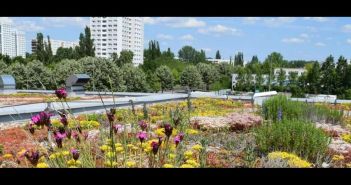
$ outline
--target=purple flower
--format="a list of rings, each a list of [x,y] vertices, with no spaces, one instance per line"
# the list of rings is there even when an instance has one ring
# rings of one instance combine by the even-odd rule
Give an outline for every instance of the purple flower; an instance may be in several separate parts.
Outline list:
[[[109,122],[114,122],[115,118],[115,114],[112,112],[110,111],[106,113],[107,115],[107,119],[108,117]]]
[[[123,127],[121,126],[123,125],[117,124],[113,126],[114,133],[117,134],[118,130]]]
[[[78,142],[76,143],[80,143],[80,138],[77,132],[74,131],[72,134],[72,137]]]
[[[55,92],[56,96],[60,99],[65,99],[67,97],[67,93],[66,89],[62,87],[62,88],[57,89]]]
[[[63,134],[59,132],[55,132],[54,135],[55,140],[57,144],[58,148],[62,148],[62,142],[63,140],[66,136],[65,132],[64,134]]]
[[[180,141],[182,141],[184,137],[184,133],[179,133],[178,135],[180,139]]]
[[[170,124],[165,124],[164,127],[165,131],[165,135],[169,138],[172,134],[173,128]]]
[[[39,151],[31,151],[31,155],[29,155],[29,151],[26,151],[24,154],[24,155],[27,159],[28,160],[29,160],[32,165],[35,166],[37,165],[40,157],[40,155]]]
[[[157,142],[153,141],[151,144],[152,150],[154,155],[156,155],[158,151],[160,144]]]
[[[77,161],[80,155],[79,151],[76,149],[72,149],[71,152],[72,155],[74,160],[76,161],[76,159]]]
[[[40,123],[40,115],[38,114],[33,116],[32,116],[31,120],[35,125],[39,125]]]
[[[158,137],[159,141],[157,142],[159,142],[159,146],[161,146],[163,139],[162,141],[162,137]]]
[[[147,139],[147,133],[144,131],[140,132],[137,133],[137,139],[138,137],[141,143],[145,140]]]
[[[33,128],[34,124],[35,123],[30,123],[29,126],[29,130],[31,134],[34,134],[35,130],[34,126]]]
[[[178,134],[174,139],[174,141],[176,145],[177,147],[178,145],[181,141],[180,136]]]
[[[60,122],[66,127],[68,124],[67,114],[65,113],[59,113],[61,118],[60,117]]]
[[[142,120],[138,123],[139,125],[142,130],[142,131],[146,131],[145,130],[147,127],[147,122],[143,120]]]
[[[31,120],[34,124],[38,126],[42,126],[47,125],[45,126],[49,127],[51,126],[51,122],[50,117],[53,115],[49,113],[48,113],[44,111],[36,115],[32,116]]]

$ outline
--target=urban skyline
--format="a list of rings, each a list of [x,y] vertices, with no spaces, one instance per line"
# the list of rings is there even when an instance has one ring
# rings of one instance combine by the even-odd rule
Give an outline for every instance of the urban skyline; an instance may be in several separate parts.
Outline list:
[[[220,50],[223,59],[227,59],[239,51],[243,52],[245,61],[250,60],[253,55],[257,55],[261,61],[269,54],[274,51],[280,52],[287,60],[323,60],[329,55],[337,56],[342,55],[349,59],[351,58],[351,54],[348,52],[351,48],[351,19],[342,17],[231,17],[143,17],[145,28],[144,47],[148,47],[148,41],[153,40],[159,41],[161,50],[165,50],[168,46],[177,55],[178,50],[185,45],[190,45],[199,50],[202,49],[206,51],[207,57],[214,57],[217,50]],[[42,32],[45,36],[49,34],[51,38],[61,40],[74,41],[78,41],[79,35],[83,30],[86,25],[89,25],[89,17],[9,17],[11,18],[2,17],[0,20],[11,22],[20,30],[26,32],[26,50],[30,53],[30,42],[35,36],[37,32]]]

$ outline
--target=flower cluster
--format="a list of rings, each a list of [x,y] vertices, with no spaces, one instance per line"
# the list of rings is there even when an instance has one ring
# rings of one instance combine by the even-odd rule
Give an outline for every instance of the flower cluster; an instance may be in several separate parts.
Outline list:
[[[63,88],[60,88],[55,91],[55,96],[56,94],[57,98],[62,99],[66,99],[67,95],[67,93],[66,89],[62,87]]]
[[[31,120],[33,124],[37,125],[35,126],[39,126],[43,127],[44,125],[48,127],[51,127],[51,122],[50,117],[53,115],[47,112],[43,111],[36,115],[32,116]]]
[[[277,151],[278,152],[272,152],[268,154],[268,159],[273,160],[283,160],[287,161],[287,162],[290,167],[299,168],[308,168],[312,166],[312,164],[304,160],[303,160],[294,154],[289,153],[285,152],[281,152]]]

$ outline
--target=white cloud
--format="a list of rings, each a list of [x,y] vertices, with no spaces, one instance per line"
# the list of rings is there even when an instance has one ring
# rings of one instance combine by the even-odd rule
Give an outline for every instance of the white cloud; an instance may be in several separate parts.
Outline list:
[[[47,26],[56,27],[63,27],[75,25],[77,26],[84,27],[88,25],[89,25],[89,18],[77,17],[45,17],[41,19],[43,20],[43,21]]]
[[[347,24],[343,26],[342,30],[345,32],[351,32],[351,24]]]
[[[166,24],[169,26],[176,28],[193,28],[206,26],[206,23],[204,21],[200,21],[195,18],[187,18],[185,19],[180,19],[177,21],[170,23]]]
[[[35,22],[31,21],[20,21],[22,22],[17,22],[16,24],[16,28],[21,31],[30,32],[35,32],[39,31],[44,30],[44,27],[40,26]]]
[[[303,33],[299,35],[301,36],[299,37],[305,38],[309,38],[309,35],[305,33]]]
[[[11,18],[7,17],[0,17],[0,22],[3,23],[9,24],[13,24],[13,20]]]
[[[319,22],[325,22],[329,20],[328,18],[324,17],[306,17],[303,19],[307,20]]]
[[[211,52],[213,50],[210,48],[202,48],[202,50],[204,50],[206,52]]]
[[[156,23],[156,19],[151,17],[143,17],[143,23],[146,24],[155,24]]]
[[[164,24],[167,26],[177,28],[193,28],[206,26],[206,22],[199,20],[195,18],[181,17],[159,17],[155,18],[151,17],[144,17],[143,20],[145,24]]]
[[[194,37],[192,35],[188,34],[184,35],[180,37],[181,40],[190,41],[194,40]]]
[[[349,44],[351,44],[351,39],[347,39],[346,42]]]
[[[157,37],[158,39],[165,40],[172,40],[173,38],[173,36],[165,34],[158,34]]]
[[[326,44],[322,42],[318,42],[314,44],[316,45],[314,46],[322,47],[326,46]]]
[[[301,38],[295,37],[291,37],[293,38],[286,38],[282,39],[282,42],[287,43],[303,43],[305,40]]]
[[[237,35],[241,34],[238,32],[240,31],[235,28],[229,27],[222,25],[218,24],[218,25],[207,27],[209,28],[202,28],[198,30],[198,32],[204,34],[208,34],[212,33],[217,34],[218,37],[220,33],[221,34],[230,34]]]
[[[297,19],[294,17],[277,17],[273,18],[264,18],[263,20],[266,25],[271,26],[277,26],[282,24],[294,22]]]
[[[262,20],[262,18],[258,17],[245,17],[244,19],[243,17],[243,22],[247,24],[253,24],[257,22],[258,21]]]

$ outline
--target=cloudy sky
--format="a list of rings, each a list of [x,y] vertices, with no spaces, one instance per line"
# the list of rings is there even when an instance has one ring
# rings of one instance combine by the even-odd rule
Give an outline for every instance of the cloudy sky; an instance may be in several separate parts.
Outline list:
[[[351,18],[337,17],[232,17],[144,17],[145,29],[145,47],[149,40],[158,40],[162,49],[166,49],[170,47],[172,51],[176,53],[183,45],[190,45],[196,48],[205,50],[208,57],[214,57],[216,50],[220,50],[222,57],[227,59],[235,53],[241,50],[244,54],[245,60],[250,60],[253,55],[257,55],[261,61],[270,53],[274,51],[282,53],[284,57],[289,60],[299,59],[314,60],[323,60],[330,54],[337,56],[342,55],[351,60]],[[89,17],[13,17],[9,18],[3,17],[0,20],[13,23],[19,29],[26,33],[27,46],[27,50],[30,51],[30,40],[35,37],[37,32],[41,32],[55,39],[74,41],[78,40],[79,34],[89,22]]]

